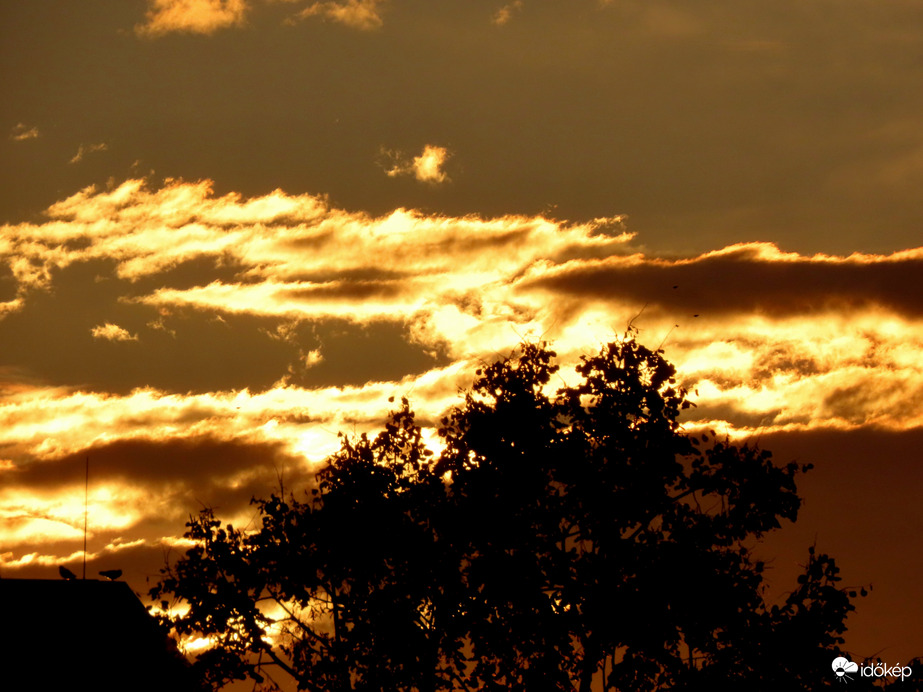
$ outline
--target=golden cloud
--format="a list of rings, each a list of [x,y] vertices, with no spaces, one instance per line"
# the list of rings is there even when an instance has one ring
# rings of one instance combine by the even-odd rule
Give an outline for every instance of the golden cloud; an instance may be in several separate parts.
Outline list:
[[[407,325],[409,338],[424,348],[441,348],[460,363],[514,346],[521,336],[545,334],[555,339],[559,350],[572,356],[623,331],[630,320],[641,312],[635,323],[658,344],[665,340],[688,380],[701,380],[700,395],[742,423],[756,416],[781,424],[815,417],[819,392],[844,392],[825,403],[823,419],[898,421],[901,426],[914,424],[893,401],[855,394],[881,370],[901,377],[893,388],[912,398],[920,375],[913,345],[919,344],[923,301],[913,289],[923,268],[923,249],[914,249],[888,255],[804,256],[764,243],[741,244],[687,258],[648,257],[628,250],[631,239],[617,216],[574,225],[538,217],[435,217],[400,209],[380,218],[331,208],[323,197],[274,192],[262,197],[213,196],[210,182],[169,181],[158,190],[132,179],[106,192],[90,187],[48,209],[49,223],[4,227],[5,253],[24,301],[32,288],[52,285],[55,272],[70,265],[102,258],[115,262],[116,277],[134,282],[166,274],[180,264],[203,259],[234,270],[238,281],[217,279],[194,286],[163,286],[123,300],[164,313],[188,308],[206,315],[254,315],[287,323],[339,320],[361,324],[395,320]],[[127,338],[113,325],[93,328],[96,338]],[[321,363],[320,350],[299,349],[304,365]]]
[[[447,182],[449,179],[443,169],[445,163],[449,156],[449,154],[446,148],[432,145],[426,145],[423,152],[418,156],[414,157],[412,165],[412,169],[414,176],[418,181],[430,183],[440,183]]]
[[[112,341],[138,341],[138,336],[132,334],[123,328],[111,323],[106,324],[94,327],[90,332],[94,338]]]
[[[8,266],[18,289],[3,321],[29,313],[39,296],[53,295],[64,272],[90,263],[112,295],[113,316],[137,313],[131,324],[149,324],[151,339],[97,318],[85,325],[96,340],[138,339],[132,352],[183,326],[171,317],[181,313],[189,323],[253,319],[269,343],[289,345],[293,361],[261,390],[228,387],[194,393],[170,392],[148,386],[121,393],[48,384],[10,367],[0,372],[0,441],[4,488],[48,486],[25,507],[11,496],[0,497],[0,507],[10,508],[0,532],[17,543],[73,540],[74,529],[59,520],[74,509],[63,500],[59,470],[76,468],[89,450],[107,479],[110,499],[99,496],[101,522],[113,532],[163,520],[147,510],[128,515],[124,526],[114,518],[142,484],[161,516],[179,502],[193,502],[190,486],[242,509],[261,460],[286,460],[303,473],[338,447],[337,430],[361,432],[379,427],[390,397],[409,395],[424,425],[454,403],[480,363],[510,352],[524,338],[551,339],[563,365],[558,382],[573,378],[578,358],[633,326],[648,347],[663,347],[697,402],[685,423],[737,436],[796,430],[910,430],[923,428],[923,300],[918,289],[923,266],[923,247],[890,254],[800,255],[766,243],[741,244],[690,257],[651,257],[636,251],[620,216],[575,223],[535,216],[449,217],[401,209],[379,216],[333,208],[324,197],[273,192],[261,197],[214,196],[210,181],[169,181],[156,188],[138,179],[107,189],[87,188],[48,208],[45,223],[7,225],[0,229],[0,260]],[[323,370],[337,354],[317,339],[309,344],[299,326],[332,324],[369,328],[396,322],[412,347],[442,353],[440,364],[390,379],[320,386],[292,373]],[[156,454],[180,462],[152,464]]]
[[[144,23],[136,26],[135,31],[139,36],[156,37],[173,32],[211,34],[218,30],[243,24],[248,8],[246,0],[150,0]]]
[[[448,182],[450,179],[443,169],[446,162],[451,155],[446,148],[427,144],[421,154],[410,159],[401,153],[383,150],[382,154],[389,162],[386,166],[386,174],[390,177],[410,176],[421,182],[433,184]]]

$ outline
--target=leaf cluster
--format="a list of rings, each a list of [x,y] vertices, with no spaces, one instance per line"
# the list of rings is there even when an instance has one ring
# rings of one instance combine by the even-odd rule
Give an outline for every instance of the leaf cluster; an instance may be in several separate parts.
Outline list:
[[[262,680],[267,671],[285,671],[304,690],[554,690],[759,689],[812,688],[840,643],[852,602],[832,558],[811,551],[802,578],[782,604],[765,603],[765,564],[751,554],[755,540],[797,516],[800,503],[794,479],[809,466],[776,465],[768,451],[682,430],[678,417],[691,403],[661,351],[651,351],[628,336],[581,360],[577,383],[552,390],[556,354],[544,343],[524,344],[519,353],[481,368],[470,392],[439,421],[440,452],[429,449],[406,399],[376,437],[344,438],[303,501],[277,496],[254,501],[262,519],[260,530],[248,533],[222,526],[209,509],[189,521],[187,535],[198,544],[168,569],[151,596],[185,602],[189,609],[172,621],[179,633],[209,637],[212,646],[196,661],[215,685],[248,676]]]

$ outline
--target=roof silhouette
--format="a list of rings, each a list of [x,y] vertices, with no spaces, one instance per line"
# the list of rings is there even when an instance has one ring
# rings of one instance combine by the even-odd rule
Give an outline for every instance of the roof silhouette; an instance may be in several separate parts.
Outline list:
[[[185,661],[126,583],[113,581],[42,579],[4,579],[0,580],[0,666],[3,672],[4,686],[10,689],[73,690],[83,688],[101,692],[135,690],[146,692],[166,690],[181,692],[200,690]]]

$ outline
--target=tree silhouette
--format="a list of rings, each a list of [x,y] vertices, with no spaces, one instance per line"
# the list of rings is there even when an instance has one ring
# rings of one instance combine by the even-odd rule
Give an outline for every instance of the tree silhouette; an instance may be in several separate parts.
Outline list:
[[[345,438],[303,501],[282,494],[255,501],[262,519],[260,530],[249,532],[222,525],[208,508],[189,521],[186,536],[197,542],[151,592],[152,598],[185,602],[189,610],[171,620],[178,633],[211,637],[212,645],[195,663],[215,685],[249,676],[259,681],[279,670],[296,679],[299,689],[328,692],[343,690],[670,690],[809,689],[827,685],[854,594],[841,587],[835,561],[811,548],[797,585],[780,604],[765,603],[764,564],[751,553],[755,540],[785,520],[795,521],[800,504],[794,478],[809,466],[775,465],[768,451],[683,431],[677,419],[690,404],[662,352],[644,348],[630,334],[580,362],[571,384],[552,391],[556,354],[543,343],[522,345],[521,352],[480,369],[471,391],[439,421],[440,452],[428,449],[406,399],[376,437]]]

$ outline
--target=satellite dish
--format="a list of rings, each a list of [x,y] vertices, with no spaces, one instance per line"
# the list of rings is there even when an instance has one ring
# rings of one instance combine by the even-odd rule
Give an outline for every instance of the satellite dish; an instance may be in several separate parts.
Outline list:
[[[104,577],[110,581],[114,581],[121,577],[123,573],[121,569],[114,569],[110,570],[105,570],[99,571],[99,574]]]
[[[59,566],[58,570],[61,577],[66,580],[73,580],[77,578],[75,573],[63,566]]]

